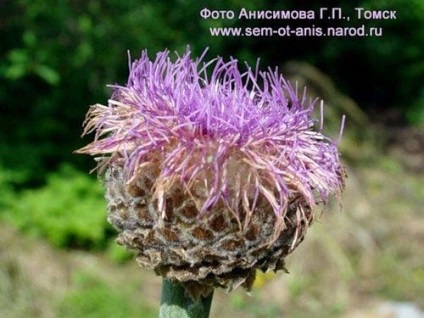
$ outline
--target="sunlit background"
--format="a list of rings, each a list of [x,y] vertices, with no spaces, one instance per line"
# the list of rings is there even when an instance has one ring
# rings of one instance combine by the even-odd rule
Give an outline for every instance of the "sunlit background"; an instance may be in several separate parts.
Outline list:
[[[349,175],[342,208],[334,201],[311,228],[304,243],[287,260],[288,274],[260,273],[250,296],[241,290],[228,294],[218,289],[212,307],[211,317],[391,317],[414,318],[423,314],[424,296],[424,2],[420,0],[362,0],[352,6],[348,0],[339,1],[339,6],[350,19],[279,20],[275,19],[237,19],[240,10],[312,10],[318,15],[320,8],[334,8],[330,1],[281,0],[271,5],[266,0],[230,1],[157,1],[79,0],[65,1],[1,0],[0,9],[0,317],[157,317],[161,280],[154,273],[138,268],[132,256],[114,243],[115,232],[107,223],[102,186],[95,176],[87,173],[96,165],[91,158],[71,153],[89,141],[80,139],[81,125],[89,105],[106,102],[111,91],[106,84],[125,84],[128,73],[128,51],[134,60],[146,47],[151,57],[165,49],[182,53],[188,44],[196,57],[208,47],[207,60],[217,56],[236,59],[254,66],[260,57],[260,68],[277,67],[294,83],[307,87],[310,96],[325,99],[325,133],[337,139],[342,114],[348,116],[340,148]],[[348,37],[211,36],[210,29],[221,27],[287,27],[381,27],[382,36]],[[396,11],[395,19],[358,19],[356,9]],[[200,13],[203,8],[210,10],[232,10],[236,16],[232,19],[203,19]]]

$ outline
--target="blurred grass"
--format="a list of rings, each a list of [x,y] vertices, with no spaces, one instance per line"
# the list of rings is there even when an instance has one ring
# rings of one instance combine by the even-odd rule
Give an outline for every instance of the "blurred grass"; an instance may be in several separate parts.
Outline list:
[[[145,305],[139,298],[139,293],[137,286],[129,281],[113,285],[100,278],[94,276],[91,272],[77,271],[72,278],[72,286],[60,303],[58,311],[60,317],[66,318],[81,317],[93,318],[98,317],[113,317],[117,318],[140,317],[156,317],[156,310]]]
[[[9,226],[3,224],[0,226],[2,233],[0,244],[0,317],[11,317],[15,318],[32,317],[39,317],[48,318],[53,317],[146,317],[156,317],[156,311],[148,296],[150,285],[148,281],[144,280],[145,273],[141,273],[136,266],[121,265],[113,262],[103,254],[97,254],[74,250],[66,250],[55,248],[43,241],[23,235]],[[134,274],[132,279],[128,278],[130,273]],[[158,286],[154,286],[153,290],[158,290]]]
[[[342,212],[336,201],[329,207],[310,229],[306,239],[293,254],[286,259],[290,274],[260,273],[250,297],[242,289],[230,294],[217,290],[212,310],[212,317],[333,317],[345,317],[351,312],[385,300],[412,302],[424,308],[424,258],[422,254],[424,243],[424,221],[421,213],[424,202],[423,175],[406,170],[400,163],[374,150],[373,160],[368,159],[348,167],[347,189],[344,195]],[[134,261],[124,262],[128,257],[119,246],[101,243],[105,238],[115,235],[98,229],[105,219],[104,203],[98,189],[98,181],[83,177],[80,172],[65,169],[52,175],[44,188],[15,193],[8,187],[6,173],[0,173],[0,189],[3,195],[0,201],[0,216],[2,220],[0,242],[0,317],[155,317],[160,293],[160,279],[152,273],[139,268]],[[79,235],[90,238],[91,244],[73,244],[71,240],[60,240],[48,234],[50,230],[30,229],[42,226],[51,226],[58,232],[55,222],[66,223],[70,228],[72,218],[94,219],[91,226],[84,225]],[[102,234],[88,237],[84,231]],[[53,215],[53,220],[49,223],[43,220]],[[51,200],[59,202],[57,206]]]

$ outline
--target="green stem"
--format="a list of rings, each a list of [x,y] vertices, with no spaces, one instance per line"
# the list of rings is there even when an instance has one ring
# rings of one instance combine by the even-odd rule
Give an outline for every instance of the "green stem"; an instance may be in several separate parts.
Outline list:
[[[201,297],[198,302],[193,301],[187,293],[182,285],[178,283],[174,283],[167,279],[163,279],[161,304],[159,312],[159,318],[208,318],[213,296],[213,291],[206,297]]]

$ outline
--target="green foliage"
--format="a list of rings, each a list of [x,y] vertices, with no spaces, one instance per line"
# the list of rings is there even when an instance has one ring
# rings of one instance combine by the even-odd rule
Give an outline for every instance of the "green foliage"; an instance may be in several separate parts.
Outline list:
[[[110,242],[108,245],[107,250],[106,252],[109,258],[110,259],[116,263],[124,263],[134,258],[134,252],[126,249],[122,246],[114,242]]]
[[[59,171],[48,176],[47,184],[41,188],[24,190],[16,192],[13,188],[13,180],[21,178],[20,173],[0,168],[0,219],[12,224],[26,234],[46,239],[56,247],[94,249],[105,249],[108,257],[115,262],[123,263],[133,258],[134,253],[115,243],[112,238],[116,237],[116,233],[106,221],[106,209],[103,189],[100,182],[69,166],[64,166]]]
[[[38,186],[43,183],[48,172],[56,169],[65,161],[87,168],[89,159],[82,156],[71,156],[72,151],[80,147],[84,142],[79,137],[81,130],[81,123],[90,104],[107,101],[110,90],[106,88],[106,84],[124,83],[127,72],[127,50],[135,57],[142,49],[148,47],[154,52],[168,46],[172,49],[183,48],[188,40],[182,38],[183,32],[178,35],[166,14],[168,7],[164,5],[153,5],[153,1],[145,1],[142,6],[138,1],[55,1],[7,0],[0,4],[0,17],[2,33],[0,55],[0,102],[1,108],[0,126],[0,163],[8,169],[25,172],[25,178],[13,182],[19,186]]]
[[[424,87],[421,91],[421,95],[419,97],[407,111],[407,118],[409,122],[417,127],[419,127],[424,130]]]
[[[44,187],[33,190],[25,190],[19,195],[8,201],[7,207],[0,217],[15,225],[24,232],[32,235],[46,238],[54,245],[60,247],[99,248],[106,245],[108,226],[106,219],[106,211],[102,188],[99,183],[80,172],[65,165],[60,172],[49,175],[47,183]]]
[[[89,274],[79,273],[74,278],[73,287],[66,296],[59,307],[59,316],[65,318],[81,317],[92,318],[114,317],[116,318],[141,317],[145,318],[152,317],[156,317],[156,311],[144,305],[141,295],[136,295],[139,293],[136,286],[127,285],[117,286],[112,286],[104,281]]]
[[[13,193],[13,188],[11,187],[11,183],[13,179],[15,179],[19,178],[19,173],[14,171],[8,171],[0,167],[0,212],[7,208],[14,196]]]
[[[379,111],[391,109],[398,109],[411,124],[416,124],[420,121],[418,112],[413,111],[417,102],[421,99],[424,93],[422,82],[424,75],[424,16],[424,2],[420,0],[407,1],[397,0],[363,0],[358,3],[350,4],[345,0],[345,8],[354,15],[353,8],[362,7],[368,10],[396,10],[396,19],[358,20],[356,24],[363,23],[368,27],[383,27],[383,37],[345,38],[331,38],[326,41],[323,50],[323,55],[317,54],[314,60],[334,79],[341,85],[347,94],[355,99],[368,113],[375,114]]]

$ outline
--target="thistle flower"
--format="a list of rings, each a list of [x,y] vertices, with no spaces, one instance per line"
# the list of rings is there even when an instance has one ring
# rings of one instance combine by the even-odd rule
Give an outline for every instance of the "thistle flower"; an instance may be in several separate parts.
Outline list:
[[[239,71],[237,60],[226,61],[219,57],[207,63],[202,62],[203,56],[193,61],[187,48],[187,53],[171,61],[168,51],[159,53],[152,62],[145,51],[130,67],[129,81],[125,86],[113,85],[114,92],[107,106],[99,104],[92,106],[86,117],[84,135],[95,131],[95,140],[78,152],[97,156],[99,173],[104,177],[108,207],[108,219],[120,233],[118,243],[136,251],[139,264],[170,280],[182,283],[194,299],[207,294],[216,286],[231,290],[239,286],[251,289],[257,269],[264,271],[284,269],[284,260],[301,242],[319,204],[327,204],[330,194],[340,195],[344,187],[345,172],[340,162],[336,143],[322,134],[322,124],[310,117],[316,102],[307,99],[305,90],[300,95],[276,69],[262,72],[247,66],[244,72]]]

